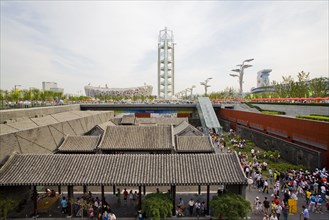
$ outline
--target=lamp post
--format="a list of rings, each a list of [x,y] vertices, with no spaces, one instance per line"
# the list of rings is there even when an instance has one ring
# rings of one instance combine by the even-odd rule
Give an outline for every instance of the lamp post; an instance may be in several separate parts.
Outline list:
[[[213,79],[210,77],[211,78],[207,78],[204,82],[200,82],[200,85],[203,85],[205,88],[205,96],[207,96],[207,88],[211,86],[209,85],[208,84],[209,80]]]
[[[14,85],[14,89],[16,93],[17,87],[18,87],[22,86],[20,85]]]
[[[20,85],[14,85],[14,98],[17,104],[19,100],[19,92],[17,88],[18,87],[22,86]]]
[[[252,65],[246,64],[244,63],[249,62],[250,62],[254,60],[255,59],[247,59],[242,62],[242,64],[241,64],[236,65],[240,67],[239,69],[234,69],[231,71],[239,73],[237,74],[228,74],[233,77],[238,77],[239,81],[239,94],[242,95],[243,89],[243,83],[244,69],[251,67],[252,67]]]
[[[194,85],[190,88],[191,93],[190,94],[190,98],[192,101],[193,97],[193,89],[197,87]]]

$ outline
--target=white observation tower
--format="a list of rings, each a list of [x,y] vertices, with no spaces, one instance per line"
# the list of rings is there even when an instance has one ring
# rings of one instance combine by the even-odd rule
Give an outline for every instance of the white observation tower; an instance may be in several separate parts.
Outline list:
[[[174,94],[174,42],[173,31],[169,30],[165,27],[165,29],[160,31],[159,33],[158,50],[158,98],[163,99],[171,99]]]

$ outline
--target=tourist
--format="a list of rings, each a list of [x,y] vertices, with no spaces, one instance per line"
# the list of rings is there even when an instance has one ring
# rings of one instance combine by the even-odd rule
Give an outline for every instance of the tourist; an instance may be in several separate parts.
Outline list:
[[[313,193],[310,198],[310,204],[309,202],[308,210],[314,212],[315,210],[316,197]]]
[[[248,190],[251,191],[251,187],[253,183],[252,177],[249,177],[247,181],[248,185]]]
[[[277,204],[275,208],[276,216],[277,214],[277,219],[280,220],[280,218],[282,210],[282,206],[279,204]]]
[[[285,202],[283,208],[282,212],[284,220],[288,220],[289,208],[288,204],[286,203]]]
[[[103,220],[109,220],[109,212],[108,214],[107,210],[104,211],[102,216]]]
[[[269,216],[266,214],[265,214],[263,218],[263,220],[270,220]]]
[[[128,192],[125,187],[123,194],[124,200],[126,203],[127,201],[128,196]]]
[[[276,215],[274,211],[272,214],[271,212],[270,220],[278,220],[277,216]]]
[[[181,208],[184,206],[184,202],[182,198],[180,198],[178,203],[178,207]]]
[[[269,214],[270,203],[269,202],[267,199],[267,198],[266,196],[263,202],[264,213],[267,215],[268,214]]]
[[[116,220],[116,215],[114,214],[112,210],[110,210],[110,212],[108,220]]]
[[[93,220],[94,218],[94,210],[92,206],[92,205],[89,204],[88,214],[89,220]]]
[[[263,189],[263,193],[265,193],[265,191],[268,195],[268,184],[267,180],[265,180],[263,185],[264,185]]]
[[[302,207],[303,211],[301,214],[302,215],[303,215],[304,220],[309,220],[309,212],[307,208],[303,205]]]
[[[67,208],[68,204],[66,198],[67,197],[63,197],[61,201],[62,211],[62,213],[66,214],[67,212]]]
[[[312,194],[309,189],[308,189],[305,194],[306,200],[306,205],[309,205],[310,201],[311,194]]]
[[[143,215],[141,210],[138,210],[137,216],[137,220],[143,220]]]
[[[316,212],[322,213],[322,205],[324,201],[322,197],[320,196],[322,195],[318,195],[316,201]]]
[[[203,200],[201,203],[201,214],[204,215],[205,215],[207,210],[206,204]]]
[[[200,216],[201,204],[198,199],[195,203],[196,214],[198,218]]]
[[[129,199],[130,204],[133,200],[133,190],[130,190],[128,197]]]
[[[138,200],[139,196],[137,192],[136,190],[133,196],[133,200],[136,202]]]
[[[191,198],[188,203],[189,207],[189,212],[191,217],[193,214],[194,202],[195,201]]]
[[[256,205],[256,213],[257,213],[261,214],[263,211],[262,203],[259,201]]]

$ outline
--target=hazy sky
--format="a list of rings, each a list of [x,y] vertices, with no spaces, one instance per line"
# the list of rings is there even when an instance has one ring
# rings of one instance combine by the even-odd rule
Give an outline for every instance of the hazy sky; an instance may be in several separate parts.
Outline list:
[[[281,81],[283,75],[291,75],[296,79],[296,74],[302,70],[310,73],[311,78],[328,76],[328,1],[174,1],[18,1],[1,1],[1,89],[11,89],[16,85],[22,85],[21,88],[35,87],[41,89],[41,81],[54,81],[67,92],[77,94],[79,90],[84,94],[84,86],[90,83],[95,86],[107,84],[111,87],[135,87],[146,83],[153,86],[153,94],[157,94],[157,48],[159,31],[167,27],[174,32],[175,42],[175,93],[196,84],[196,92],[201,94],[204,90],[200,82],[209,77],[213,77],[209,91],[221,91],[228,87],[238,88],[238,79],[229,76],[232,70],[245,59],[254,58],[253,66],[245,70],[244,91],[249,91],[251,87],[256,87],[257,71],[264,69],[272,69],[270,80]]]

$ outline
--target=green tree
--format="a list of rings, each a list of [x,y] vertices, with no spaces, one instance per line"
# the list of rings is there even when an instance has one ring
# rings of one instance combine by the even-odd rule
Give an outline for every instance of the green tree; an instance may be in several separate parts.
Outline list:
[[[309,92],[308,85],[309,77],[310,73],[307,73],[303,71],[302,71],[297,74],[297,76],[298,80],[296,88],[296,97],[309,97]]]
[[[220,196],[214,196],[212,200],[210,202],[210,208],[212,208],[214,212],[214,217],[218,216],[220,220],[221,219],[230,219],[232,220],[237,219],[241,219],[247,217],[247,216],[251,210],[251,205],[249,201],[243,198],[239,195],[231,193],[226,193]]]
[[[172,213],[173,205],[172,207],[172,202],[169,198],[168,194],[157,193],[154,193],[146,195],[143,201],[142,208],[143,212],[145,212],[148,217],[152,217],[155,220],[166,219],[166,217],[170,217]]]
[[[14,208],[15,208],[17,202],[14,200],[10,198],[6,198],[3,194],[4,193],[0,193],[0,218],[4,217],[4,219],[6,219],[8,212]]]
[[[32,99],[33,101],[37,101],[40,100],[40,95],[41,93],[39,89],[33,88],[31,90],[32,95]]]
[[[20,93],[18,89],[16,88],[17,89],[12,89],[9,94],[10,95],[10,99],[13,101],[18,102],[20,97]]]
[[[20,93],[23,100],[31,100],[32,99],[32,95],[31,90],[29,90],[23,89],[25,90],[21,90]]]
[[[309,85],[310,93],[312,97],[325,97],[329,96],[329,78],[327,77],[322,77],[318,78],[315,78],[309,81]]]

